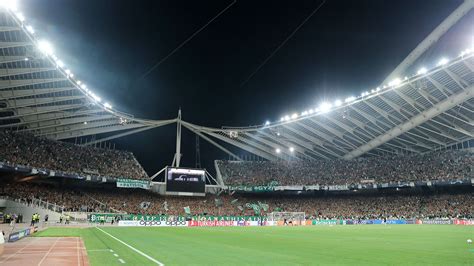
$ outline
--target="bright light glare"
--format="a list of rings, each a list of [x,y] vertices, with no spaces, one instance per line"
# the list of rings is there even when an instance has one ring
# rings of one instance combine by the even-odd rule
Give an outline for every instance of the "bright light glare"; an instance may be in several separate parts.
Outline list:
[[[320,104],[319,108],[321,112],[325,112],[329,111],[332,107],[332,104],[327,102],[324,102]]]
[[[393,80],[388,83],[389,86],[396,86],[400,84],[401,83],[401,79],[399,78],[397,78]]]
[[[311,114],[315,113],[314,112],[314,110],[313,109],[309,109],[308,113]]]
[[[75,83],[79,84],[77,85],[81,85],[82,82],[79,80]]]
[[[265,123],[266,126],[270,125],[270,121],[267,120]]]
[[[18,7],[17,0],[0,0],[0,7],[3,8],[9,9],[13,11],[17,11]]]
[[[441,66],[446,64],[450,61],[446,58],[444,58],[440,59],[440,60],[437,65],[437,66]]]
[[[44,40],[42,40],[37,43],[38,47],[39,50],[43,53],[47,55],[49,55],[53,54],[53,49],[52,45],[48,42]]]
[[[424,67],[423,67],[419,69],[417,73],[419,75],[427,73],[427,69]]]
[[[56,60],[56,65],[61,68],[62,68],[66,65],[60,60],[58,60],[57,62]]]
[[[104,103],[104,107],[109,108],[109,109],[113,107],[108,103]]]
[[[294,152],[294,148],[292,147],[290,147],[289,150],[292,154]]]
[[[281,117],[280,122],[282,122],[286,119],[284,117]]]
[[[279,148],[278,148],[274,151],[278,154],[281,153],[281,149]]]
[[[67,69],[65,71],[66,74],[70,75],[71,74],[71,70]]]
[[[336,100],[334,104],[337,108],[338,107],[342,105],[342,101],[340,100]]]
[[[301,116],[305,116],[308,115],[308,111],[303,111],[301,114]]]
[[[81,88],[85,90],[87,87],[85,84],[80,85]]]
[[[296,113],[294,113],[291,117],[291,119],[297,119],[298,118],[298,114]]]
[[[287,114],[284,118],[285,122],[286,121],[290,120],[290,116],[288,115]]]
[[[34,29],[31,25],[27,25],[26,28],[29,33],[34,34],[35,33]]]
[[[25,20],[25,16],[21,13],[15,13],[15,15],[18,19],[19,20],[22,22],[26,21]]]
[[[345,99],[345,103],[348,103],[353,101],[357,98],[353,96],[352,96],[350,97],[349,97]]]

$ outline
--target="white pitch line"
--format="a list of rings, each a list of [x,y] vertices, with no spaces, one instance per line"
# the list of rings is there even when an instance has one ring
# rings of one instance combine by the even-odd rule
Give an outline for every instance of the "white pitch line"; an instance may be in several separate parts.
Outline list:
[[[108,249],[96,249],[92,250],[87,250],[87,252],[105,252],[110,250]]]
[[[116,257],[118,257],[118,254],[114,254],[116,253],[112,254]]]
[[[125,261],[123,259],[119,259],[119,263],[120,262],[123,264],[125,264]]]
[[[164,266],[164,264],[148,255],[119,239],[107,232],[98,227],[95,228],[107,235],[121,243],[133,250],[139,254],[143,256],[156,264],[162,266]]]

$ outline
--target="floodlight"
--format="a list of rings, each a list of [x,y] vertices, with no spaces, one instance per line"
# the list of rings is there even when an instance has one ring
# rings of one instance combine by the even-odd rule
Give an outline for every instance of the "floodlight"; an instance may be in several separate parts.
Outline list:
[[[87,125],[88,122],[86,121],[85,120],[83,124],[86,125]]]
[[[294,151],[294,147],[290,147],[289,150],[292,154]]]
[[[301,116],[305,116],[308,115],[308,111],[303,111],[301,114]]]
[[[23,14],[19,12],[18,12],[16,13],[15,14],[15,15],[18,19],[19,20],[22,22],[26,21],[25,20],[25,18]]]
[[[291,119],[297,119],[298,118],[298,114],[296,113],[294,113],[291,117]]]
[[[87,87],[85,84],[80,85],[81,88],[85,90]]]
[[[417,73],[419,75],[427,73],[427,69],[424,67],[423,67],[419,69]]]
[[[353,96],[352,96],[350,97],[349,97],[345,99],[345,103],[348,103],[353,101],[357,98]]]
[[[104,107],[111,109],[113,107],[108,103],[104,103]]]
[[[314,112],[314,110],[313,109],[309,109],[308,113],[311,114],[315,113]]]
[[[265,123],[266,126],[270,125],[270,121],[267,120]]]
[[[101,102],[101,98],[93,93],[91,92],[90,94],[93,99],[98,102]],[[106,107],[108,106],[105,106],[105,103],[104,106]],[[106,104],[108,104],[107,102]],[[110,106],[109,108],[111,108]]]
[[[79,80],[75,82],[79,85],[81,85],[82,82]]]
[[[284,117],[281,117],[280,122],[282,122],[286,119]]]
[[[62,68],[66,65],[60,60],[57,60],[56,63],[57,66],[61,68]]]
[[[396,86],[400,84],[401,82],[400,78],[395,78],[395,79],[389,82],[388,85],[391,86]]]
[[[342,101],[338,99],[338,101],[337,99],[334,104],[337,108],[338,107],[342,105]]]
[[[278,154],[281,153],[281,149],[280,148],[276,148],[275,152]]]
[[[24,61],[29,61],[29,59],[30,58],[26,57],[25,56]]]
[[[290,116],[288,115],[287,114],[284,118],[285,122],[286,121],[290,120]]]
[[[42,41],[38,41],[37,45],[39,50],[43,53],[47,55],[49,55],[53,54],[53,49],[52,45],[48,42],[44,40],[40,40]]]
[[[71,74],[71,70],[67,69],[65,71],[66,74],[70,75]]]
[[[0,8],[3,8],[8,9],[13,11],[17,11],[18,7],[17,2],[16,0],[0,0]]]
[[[437,65],[437,66],[441,66],[446,64],[450,61],[446,58],[441,58]]]
[[[377,87],[376,90],[377,92],[381,90],[380,87]]]
[[[463,57],[465,55],[471,54],[470,53],[474,50],[472,50],[468,48],[468,49],[465,50],[461,52],[460,56]]]
[[[28,25],[25,27],[27,31],[31,34],[34,34],[35,33],[34,28],[30,25]]]
[[[320,104],[319,109],[322,111],[320,112],[325,112],[329,111],[332,107],[332,104],[327,102],[324,102]]]

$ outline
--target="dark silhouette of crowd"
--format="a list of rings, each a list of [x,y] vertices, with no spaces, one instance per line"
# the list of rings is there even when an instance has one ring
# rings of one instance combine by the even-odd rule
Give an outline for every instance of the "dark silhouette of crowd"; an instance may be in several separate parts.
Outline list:
[[[424,194],[412,192],[408,193],[400,191],[390,194],[353,194],[314,196],[286,196],[278,195],[264,196],[231,194],[224,192],[219,195],[208,195],[204,197],[191,197],[163,196],[141,189],[99,188],[62,187],[55,185],[28,183],[23,182],[2,185],[0,189],[0,196],[6,196],[26,202],[33,202],[37,199],[64,207],[64,211],[117,212],[139,214],[150,214],[185,215],[184,207],[189,206],[192,214],[222,215],[245,215],[249,216],[257,214],[252,208],[247,207],[247,203],[259,203],[268,204],[268,210],[260,214],[276,211],[299,212],[305,212],[307,217],[337,219],[406,218],[474,218],[474,193],[472,189],[464,192],[458,191],[454,194],[435,192],[428,194]]]
[[[420,155],[411,155],[380,157],[360,158],[349,160],[325,160],[267,161],[218,161],[218,165],[226,185],[266,185],[273,181],[277,181],[279,185],[338,185],[366,183],[389,183],[403,181],[455,180],[474,178],[474,152],[463,150],[452,150],[454,151],[433,152]]]
[[[13,166],[20,165],[42,169],[65,172],[69,174],[76,174],[84,176],[90,174],[101,176],[126,178],[135,179],[146,179],[149,177],[136,159],[132,153],[116,150],[98,148],[86,146],[81,146],[66,142],[55,141],[49,139],[36,137],[28,133],[20,133],[9,131],[0,131],[0,162],[6,163]]]

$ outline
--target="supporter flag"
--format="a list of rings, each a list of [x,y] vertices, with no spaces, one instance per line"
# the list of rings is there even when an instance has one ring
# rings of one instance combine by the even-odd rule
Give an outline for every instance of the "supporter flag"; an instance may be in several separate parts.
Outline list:
[[[237,204],[238,200],[239,199],[233,199],[231,202],[232,206],[233,205]]]
[[[241,211],[245,210],[244,209],[240,204],[239,206],[236,207]]]
[[[163,206],[164,210],[167,211],[169,210],[167,201],[164,201]]]
[[[263,211],[267,212],[269,208],[269,205],[267,204],[262,203],[259,201],[258,200],[258,204],[261,210],[262,208],[263,210]]]
[[[270,182],[269,181],[268,186],[274,187],[272,186],[278,186],[279,185],[278,181],[274,181],[276,180]]]
[[[151,204],[151,202],[141,202],[140,204],[140,208],[143,209],[147,209]]]
[[[185,209],[184,210],[186,214],[190,215],[191,213],[190,207],[188,206],[183,208]]]
[[[256,215],[260,215],[261,210],[259,205],[254,203],[247,203],[246,206],[247,208],[252,209],[253,209],[253,210]]]
[[[215,206],[217,207],[221,207],[223,205],[223,201],[221,199],[217,198],[215,200]]]

